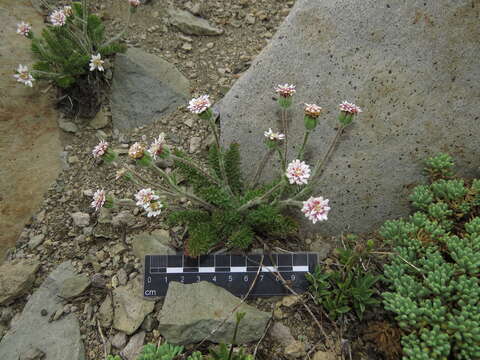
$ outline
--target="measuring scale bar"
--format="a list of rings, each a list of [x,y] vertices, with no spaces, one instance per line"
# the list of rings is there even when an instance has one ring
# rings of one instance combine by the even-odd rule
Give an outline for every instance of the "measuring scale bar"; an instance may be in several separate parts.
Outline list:
[[[306,273],[313,272],[317,262],[317,253],[292,253],[290,254],[276,254],[264,255],[263,260],[261,255],[232,255],[226,254],[201,256],[197,258],[190,258],[183,255],[146,255],[145,262],[144,295],[148,297],[165,296],[167,292],[169,283],[173,281],[188,284],[204,281],[208,281],[226,289],[236,296],[241,296],[247,294],[254,281],[256,282],[249,294],[254,297],[267,296],[287,295],[291,292],[284,287],[280,279],[273,274],[277,272],[288,282],[290,287],[297,292],[302,293],[308,288],[309,284],[305,277]],[[262,266],[259,272],[260,262],[262,262]]]

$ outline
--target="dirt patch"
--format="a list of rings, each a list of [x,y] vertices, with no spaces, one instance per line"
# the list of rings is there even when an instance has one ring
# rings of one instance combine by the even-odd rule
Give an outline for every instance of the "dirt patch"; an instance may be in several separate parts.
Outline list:
[[[57,114],[54,109],[53,90],[43,94],[46,84],[30,89],[15,81],[13,74],[18,64],[31,65],[33,61],[30,49],[30,41],[15,34],[16,24],[21,21],[28,21],[38,30],[43,24],[43,19],[31,6],[29,0],[2,0],[0,4],[0,21],[3,25],[0,31],[0,53],[4,55],[0,57],[0,216],[0,261],[1,263],[8,248],[15,245],[15,242],[23,228],[40,204],[44,194],[59,173],[60,167],[59,153],[61,148],[56,122]]]

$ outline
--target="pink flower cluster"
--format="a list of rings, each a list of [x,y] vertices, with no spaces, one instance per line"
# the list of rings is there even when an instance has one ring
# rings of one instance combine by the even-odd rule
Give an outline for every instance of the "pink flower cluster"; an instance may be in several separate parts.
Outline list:
[[[269,130],[264,132],[264,136],[268,138],[269,140],[276,141],[284,140],[285,139],[285,135],[281,133],[277,132],[273,132],[271,128],[269,128]]]
[[[50,16],[49,19],[52,25],[55,26],[59,27],[64,26],[67,20],[67,15],[66,15],[64,10],[54,10]]]
[[[319,106],[315,104],[305,104],[305,108],[304,111],[305,115],[309,116],[313,118],[317,118],[320,114],[322,110],[323,109]]]
[[[329,200],[322,197],[310,197],[308,200],[303,202],[303,206],[302,211],[309,220],[311,220],[314,224],[318,221],[328,220],[328,212],[332,209],[328,206]]]
[[[196,114],[200,114],[207,110],[212,105],[208,95],[203,95],[197,98],[194,98],[189,101],[188,110],[192,113]]]
[[[153,217],[157,216],[161,213],[161,209],[163,206],[159,201],[159,196],[155,194],[153,190],[149,188],[145,189],[141,189],[135,196],[137,201],[136,205],[143,207],[147,212],[147,217]]]
[[[130,5],[130,6],[134,7],[138,7],[140,4],[140,0],[128,0]]]
[[[17,34],[27,37],[30,33],[31,29],[31,25],[27,23],[23,22],[22,22],[18,24],[17,25]]]
[[[295,184],[300,185],[307,184],[310,177],[310,166],[304,162],[297,159],[289,164],[286,172],[286,176],[291,184]]]
[[[285,97],[291,97],[296,93],[295,86],[296,85],[283,84],[285,85],[278,85],[275,89],[275,90],[280,96]]]
[[[98,158],[104,155],[106,152],[108,148],[108,142],[102,140],[97,146],[96,145],[92,151],[92,153],[93,157]]]
[[[165,146],[165,134],[161,133],[153,142],[150,146],[148,150],[154,159],[156,159],[158,155],[161,155],[164,150]]]
[[[354,104],[346,101],[343,101],[339,106],[340,111],[342,111],[354,115],[362,112],[361,108]]]
[[[104,190],[103,189],[99,189],[94,193],[93,197],[93,201],[91,203],[91,207],[95,208],[96,211],[100,210],[100,209],[104,204],[106,200],[106,194]]]

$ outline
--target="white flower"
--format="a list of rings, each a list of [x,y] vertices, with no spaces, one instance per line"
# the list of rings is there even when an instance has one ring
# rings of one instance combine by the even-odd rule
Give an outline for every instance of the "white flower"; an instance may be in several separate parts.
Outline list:
[[[64,11],[62,10],[55,10],[50,16],[50,22],[51,22],[53,26],[57,26],[58,27],[62,26],[66,23],[67,17]]]
[[[275,90],[280,96],[285,97],[289,97],[293,96],[296,92],[295,87],[295,85],[291,84],[292,85],[286,84],[282,85],[278,85],[275,89]]]
[[[289,164],[287,168],[286,176],[289,180],[290,184],[299,184],[297,185],[307,184],[310,176],[310,167],[304,162],[297,159]]]
[[[72,7],[67,5],[63,7],[63,11],[67,17],[73,15],[73,11]]]
[[[308,200],[303,202],[303,206],[302,211],[308,219],[312,221],[314,225],[318,221],[323,221],[328,219],[328,212],[332,209],[328,206],[329,200],[327,199],[323,199],[323,197],[310,197]]]
[[[134,7],[138,7],[140,4],[140,0],[129,0],[129,4]]]
[[[276,141],[283,140],[285,139],[285,135],[281,133],[277,132],[273,132],[271,128],[269,128],[269,130],[264,132],[264,136],[268,138],[269,140]]]
[[[343,101],[339,106],[340,111],[341,111],[352,114],[354,115],[362,112],[361,108],[352,103],[350,103],[346,101]]]
[[[92,151],[93,156],[96,158],[100,157],[103,155],[104,155],[108,148],[108,142],[102,140]]]
[[[315,104],[306,104],[305,102],[305,107],[304,111],[305,115],[306,115],[313,118],[317,118],[320,114],[322,110],[323,109],[319,106]]]
[[[144,155],[145,148],[141,143],[137,142],[136,142],[130,146],[128,153],[129,155],[132,159],[139,159],[143,157]]]
[[[145,208],[149,206],[151,202],[159,199],[158,195],[155,195],[154,191],[150,188],[146,188],[148,189],[142,189],[135,194],[135,199],[136,197],[137,202],[136,204]]]
[[[104,204],[106,200],[106,194],[104,190],[103,189],[99,189],[94,193],[93,197],[93,201],[91,203],[91,207],[95,208],[96,211],[98,211]]]
[[[144,207],[147,212],[147,217],[154,217],[158,216],[161,212],[162,210],[163,204],[158,201],[152,201],[154,202],[150,202],[150,203],[148,206]]]
[[[28,36],[31,30],[31,25],[27,23],[23,22],[17,24],[17,34],[19,34],[26,37]]]
[[[163,152],[165,143],[165,134],[163,133],[161,133],[158,138],[153,141],[148,150],[154,159],[156,159],[156,156],[161,154]]]
[[[211,103],[209,99],[209,95],[203,95],[199,97],[191,99],[189,102],[188,109],[189,111],[195,114],[200,114],[204,112],[206,110],[211,107]]]
[[[89,66],[90,64],[90,71],[94,71],[94,70],[98,69],[98,71],[104,71],[104,67],[103,66],[104,62],[101,58],[101,55],[98,53],[97,55],[93,55],[92,54]]]
[[[16,71],[18,73],[14,74],[14,76],[17,80],[17,81],[22,83],[26,85],[26,86],[33,87],[33,81],[35,80],[31,74],[30,73],[28,67],[20,64],[19,65]]]

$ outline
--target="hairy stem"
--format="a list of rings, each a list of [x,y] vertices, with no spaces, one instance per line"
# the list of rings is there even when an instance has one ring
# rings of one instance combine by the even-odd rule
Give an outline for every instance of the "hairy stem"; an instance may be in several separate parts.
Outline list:
[[[285,163],[287,162],[288,142],[288,134],[287,115],[287,109],[282,107],[282,115],[283,129],[285,137],[284,146],[284,157],[283,162]]]
[[[200,173],[207,178],[213,183],[219,186],[222,186],[218,179],[209,174],[209,173],[193,162],[187,159],[180,157],[179,157],[172,154],[170,156],[174,161],[178,161],[183,163],[189,166],[194,168]]]
[[[306,130],[304,137],[303,143],[298,153],[297,157],[298,158],[296,159],[303,160],[304,153],[307,142],[308,142],[309,136],[311,132],[310,130]]]
[[[315,185],[324,170],[324,168],[332,153],[339,139],[345,128],[343,125],[340,125],[334,138],[327,152],[324,157],[318,160],[314,168],[313,174],[309,183],[305,188],[292,198],[295,200],[300,198]]]
[[[265,201],[269,196],[282,187],[286,185],[286,181],[283,177],[282,179],[279,183],[274,186],[264,194],[261,196],[253,199],[243,205],[239,208],[238,207],[238,212],[241,212],[246,210],[254,206],[259,205],[265,202]]]
[[[281,162],[282,168],[282,172],[285,173],[286,169],[286,162],[284,156],[281,151],[280,146],[278,146],[276,147],[279,157],[279,158]]]
[[[226,172],[224,158],[222,149],[220,143],[220,139],[213,115],[210,115],[209,120],[209,124],[214,134],[215,139],[217,147],[219,161],[219,165],[221,176],[225,186],[228,193],[233,197],[234,195],[232,191],[228,182],[228,178]]]

